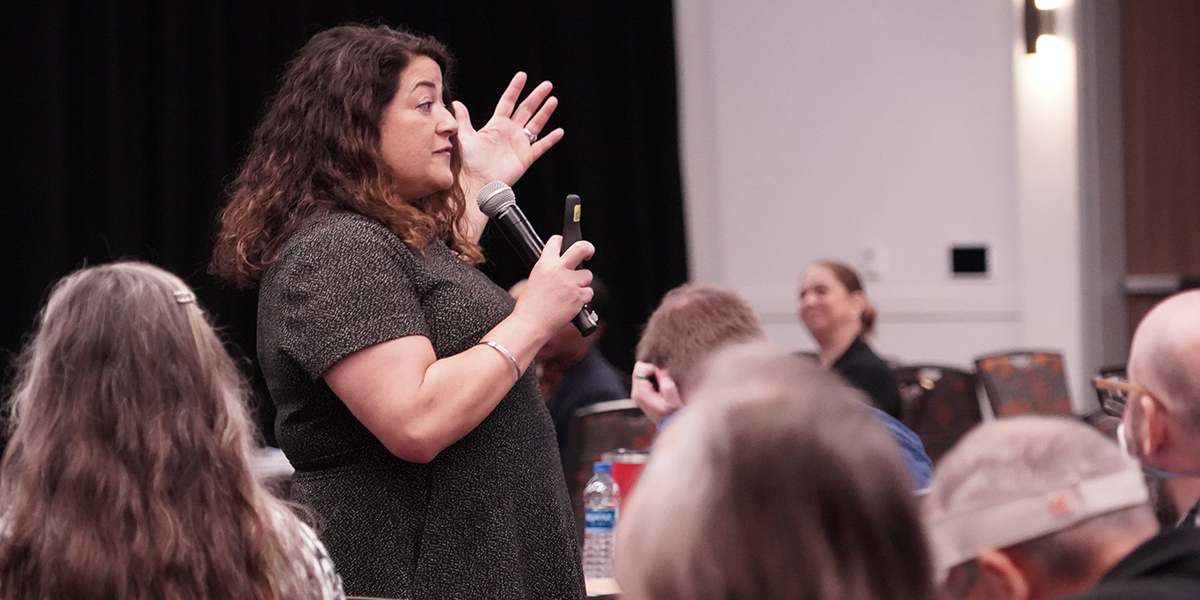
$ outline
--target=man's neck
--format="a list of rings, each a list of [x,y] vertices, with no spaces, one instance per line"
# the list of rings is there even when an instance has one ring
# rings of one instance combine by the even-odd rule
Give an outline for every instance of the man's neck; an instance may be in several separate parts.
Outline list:
[[[1200,499],[1200,477],[1182,477],[1165,481],[1165,487],[1176,509],[1178,517],[1183,517]]]
[[[1030,600],[1047,600],[1087,591],[1097,586],[1101,580],[1110,570],[1153,535],[1152,531],[1147,535],[1134,535],[1108,544],[1096,555],[1087,576],[1074,580],[1063,580],[1052,574],[1046,574],[1031,580]]]

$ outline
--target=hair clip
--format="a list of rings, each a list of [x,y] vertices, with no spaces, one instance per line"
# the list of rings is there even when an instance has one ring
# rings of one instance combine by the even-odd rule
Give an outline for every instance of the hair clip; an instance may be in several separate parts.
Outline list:
[[[173,294],[177,303],[182,304],[195,303],[196,299],[195,295],[189,291],[175,291]]]

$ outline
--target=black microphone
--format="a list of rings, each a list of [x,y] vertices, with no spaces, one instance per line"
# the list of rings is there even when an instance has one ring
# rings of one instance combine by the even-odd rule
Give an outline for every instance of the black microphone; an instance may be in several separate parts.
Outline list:
[[[477,194],[477,203],[482,212],[497,224],[508,241],[521,257],[528,268],[532,269],[540,257],[544,244],[516,203],[514,191],[508,185],[500,181],[494,181],[484,186]],[[598,318],[586,303],[572,321],[582,335],[587,336],[596,330]]]

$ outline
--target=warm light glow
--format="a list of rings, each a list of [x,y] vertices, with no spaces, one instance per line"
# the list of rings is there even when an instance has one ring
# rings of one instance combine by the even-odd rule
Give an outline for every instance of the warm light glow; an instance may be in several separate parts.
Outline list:
[[[1056,36],[1044,34],[1037,38],[1037,54],[1026,55],[1031,59],[1029,63],[1030,74],[1036,88],[1046,92],[1060,88],[1065,84],[1071,49],[1068,43]]]
[[[1036,50],[1039,55],[1043,55],[1049,58],[1054,58],[1061,57],[1066,50],[1065,44],[1060,39],[1053,35],[1049,34],[1040,34],[1036,41]]]
[[[1052,10],[1058,8],[1061,4],[1061,0],[1035,0],[1035,5],[1037,9],[1044,10]]]

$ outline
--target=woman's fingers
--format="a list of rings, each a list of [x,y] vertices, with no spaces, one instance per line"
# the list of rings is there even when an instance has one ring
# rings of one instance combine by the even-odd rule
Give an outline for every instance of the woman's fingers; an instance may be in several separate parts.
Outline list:
[[[532,134],[538,134],[549,117],[548,113],[540,123],[532,121],[536,114],[541,113],[545,108],[543,104],[547,99],[553,87],[549,81],[543,81],[531,91],[529,95],[517,106],[512,116],[513,121],[529,130]],[[552,114],[554,107],[552,106],[549,110]],[[557,99],[553,104],[557,106]]]
[[[561,246],[563,239],[561,235],[552,235],[545,243],[542,253],[542,258],[544,259],[549,256],[559,256],[561,253]]]
[[[548,81],[544,81],[537,85],[518,105],[517,101],[528,77],[524,72],[518,72],[503,93],[498,102],[493,116],[511,120],[520,127],[534,136],[540,136],[546,124],[558,105],[558,99],[549,95],[554,86]]]
[[[537,139],[535,143],[531,144],[530,149],[530,163],[534,162],[563,138],[565,131],[561,128],[557,128],[548,134]]]
[[[517,100],[522,89],[525,84],[527,76],[524,72],[517,72],[503,93],[498,102],[493,115],[497,117],[509,118],[513,113]]]
[[[459,130],[460,137],[464,130],[474,134],[474,130],[472,126],[469,113],[466,106],[461,102],[456,100],[451,103],[454,110],[454,114]]]
[[[574,269],[584,261],[589,259],[594,255],[595,249],[594,245],[585,240],[580,240],[571,245],[566,251],[562,253],[562,260],[568,268]],[[561,236],[557,236],[560,240],[561,245]]]
[[[589,286],[592,279],[592,273],[586,269],[576,270],[572,268],[582,257],[591,253],[590,242],[586,248],[576,248],[574,244],[566,256],[559,256],[562,240],[561,236],[555,235],[548,239],[538,262],[533,268],[526,288],[521,294],[517,304],[522,314],[545,325],[548,331],[556,331],[569,321],[579,308],[592,299],[594,292]]]
[[[594,293],[589,287],[593,278],[591,271],[586,269],[577,269],[579,264],[594,253],[594,246],[589,242],[582,240],[577,242],[560,255],[562,235],[553,235],[546,243],[539,263],[545,262],[547,269],[551,272],[557,271],[568,278],[562,281],[570,282],[571,286],[585,289],[583,303],[589,302]]]
[[[595,249],[594,245],[586,240],[580,240],[571,245],[565,252],[560,249],[563,239],[561,235],[552,235],[545,243],[541,256],[541,260],[557,260],[565,269],[575,269],[585,260],[589,259],[594,255]]]
[[[529,119],[525,126],[527,130],[536,135],[540,134],[557,107],[559,102],[555,96],[550,96],[545,101]],[[513,119],[517,119],[516,114]]]

